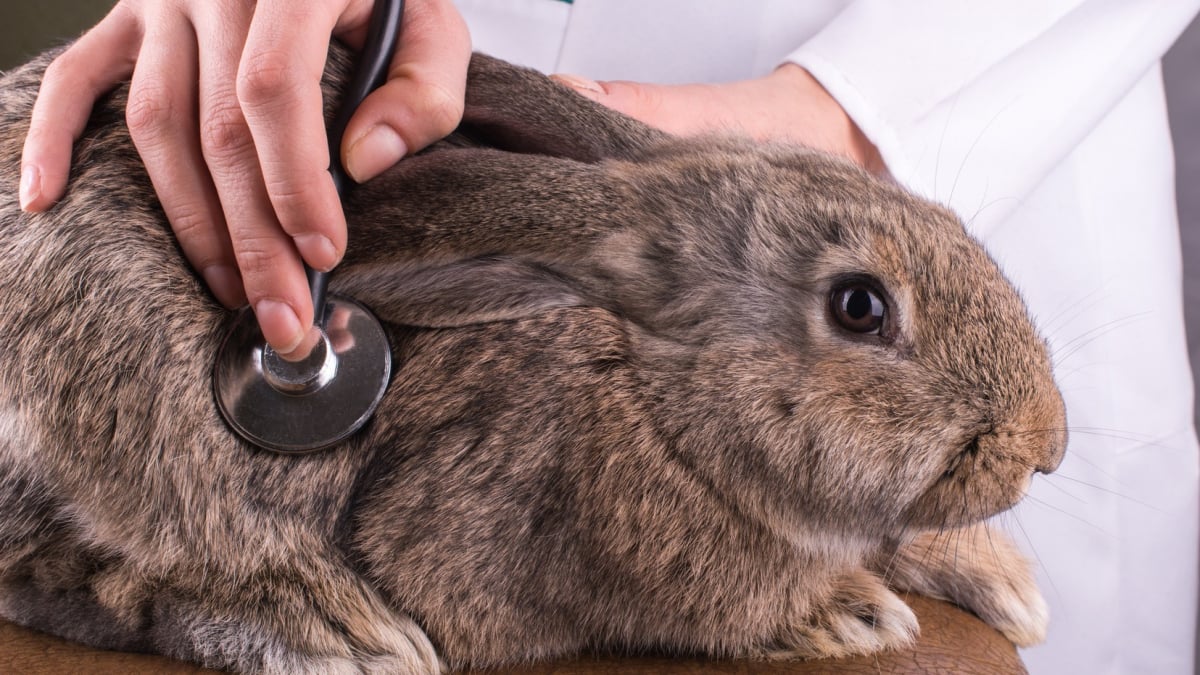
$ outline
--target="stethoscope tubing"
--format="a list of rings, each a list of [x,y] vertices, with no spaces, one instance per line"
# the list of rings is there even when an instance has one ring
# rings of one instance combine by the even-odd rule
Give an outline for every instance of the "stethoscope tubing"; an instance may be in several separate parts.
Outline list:
[[[354,182],[347,174],[341,162],[341,148],[345,131],[354,113],[367,96],[384,84],[398,43],[403,12],[404,0],[375,0],[366,37],[353,80],[345,91],[337,114],[328,131],[330,165],[329,169],[340,198],[344,202]],[[315,324],[323,329],[329,273],[305,266],[313,304]]]

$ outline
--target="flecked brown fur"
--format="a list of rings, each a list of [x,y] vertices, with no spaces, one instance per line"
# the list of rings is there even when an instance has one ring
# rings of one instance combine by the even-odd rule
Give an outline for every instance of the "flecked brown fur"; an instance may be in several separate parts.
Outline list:
[[[1016,503],[1034,470],[1053,471],[1065,447],[1064,412],[1043,345],[1013,288],[952,214],[836,159],[803,148],[718,138],[675,140],[595,105],[540,76],[482,56],[473,60],[465,122],[457,134],[355,191],[346,207],[352,237],[332,287],[371,306],[387,326],[397,365],[389,391],[370,426],[334,450],[302,458],[253,449],[230,432],[215,410],[210,381],[216,349],[233,319],[207,293],[177,248],[123,123],[124,89],[102,102],[79,144],[68,196],[45,215],[22,214],[16,199],[20,148],[47,55],[0,78],[0,615],[100,647],[157,652],[219,668],[267,672],[414,672],[518,662],[592,649],[789,658],[865,653],[909,643],[916,619],[888,585],[957,600],[1022,644],[1041,639],[1046,611],[1018,552],[977,522]],[[886,338],[848,334],[830,318],[830,289],[850,276],[874,279],[888,300],[893,329]],[[346,71],[345,54],[332,52],[330,92]]]

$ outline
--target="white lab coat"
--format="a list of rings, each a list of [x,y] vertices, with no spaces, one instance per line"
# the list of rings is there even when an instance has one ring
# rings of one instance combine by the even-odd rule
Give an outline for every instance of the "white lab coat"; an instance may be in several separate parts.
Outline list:
[[[1051,346],[1072,432],[1068,454],[1057,475],[1036,479],[1028,500],[1000,520],[1038,561],[1041,585],[1053,610],[1047,644],[1022,653],[1032,673],[1193,673],[1197,604],[1198,453],[1192,425],[1192,385],[1183,330],[1180,257],[1173,187],[1173,165],[1159,66],[1161,56],[1194,15],[1200,0],[1006,0],[1000,3],[945,0],[740,0],[734,3],[676,0],[456,0],[471,28],[475,48],[548,72],[670,83],[731,80],[760,76],[788,59],[810,69],[877,145],[892,174],[911,189],[955,208],[1020,288]]]

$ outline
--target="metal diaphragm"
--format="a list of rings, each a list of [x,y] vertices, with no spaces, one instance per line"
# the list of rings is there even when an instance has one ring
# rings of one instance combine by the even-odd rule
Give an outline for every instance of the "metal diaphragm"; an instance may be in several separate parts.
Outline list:
[[[391,368],[391,352],[381,324],[365,307],[347,298],[330,295],[325,306],[322,337],[307,359],[299,362],[284,361],[267,346],[252,311],[243,309],[218,353],[214,374],[214,391],[219,410],[231,428],[250,443],[278,452],[298,454],[324,449],[346,439],[360,429],[373,414],[388,386]]]

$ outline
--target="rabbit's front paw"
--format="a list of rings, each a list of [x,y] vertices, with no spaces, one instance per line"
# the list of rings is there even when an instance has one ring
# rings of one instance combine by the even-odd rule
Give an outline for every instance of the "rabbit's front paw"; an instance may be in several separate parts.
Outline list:
[[[1017,646],[1028,647],[1041,643],[1045,639],[1049,622],[1048,606],[1035,584],[1031,575],[1018,573],[997,576],[984,580],[979,596],[968,608],[987,623],[1001,632]]]
[[[837,579],[832,594],[822,603],[813,607],[806,617],[784,629],[778,649],[769,650],[764,656],[774,659],[793,658],[834,658],[908,647],[914,643],[920,629],[914,612],[874,574],[865,570],[854,570]]]
[[[408,617],[391,611],[361,580],[346,571],[328,566],[306,573],[298,569],[261,571],[253,586],[219,585],[210,579],[206,589],[189,592],[185,598],[162,592],[157,597],[155,637],[158,649],[165,654],[239,672],[292,673],[396,673],[408,675],[437,675],[443,668],[423,630]]]
[[[1029,563],[1007,536],[983,524],[963,528],[936,533],[923,533],[899,549],[885,574],[895,587],[950,601],[970,611],[1003,634],[1017,646],[1027,647],[1044,641],[1049,621],[1048,607],[1037,587]]]

